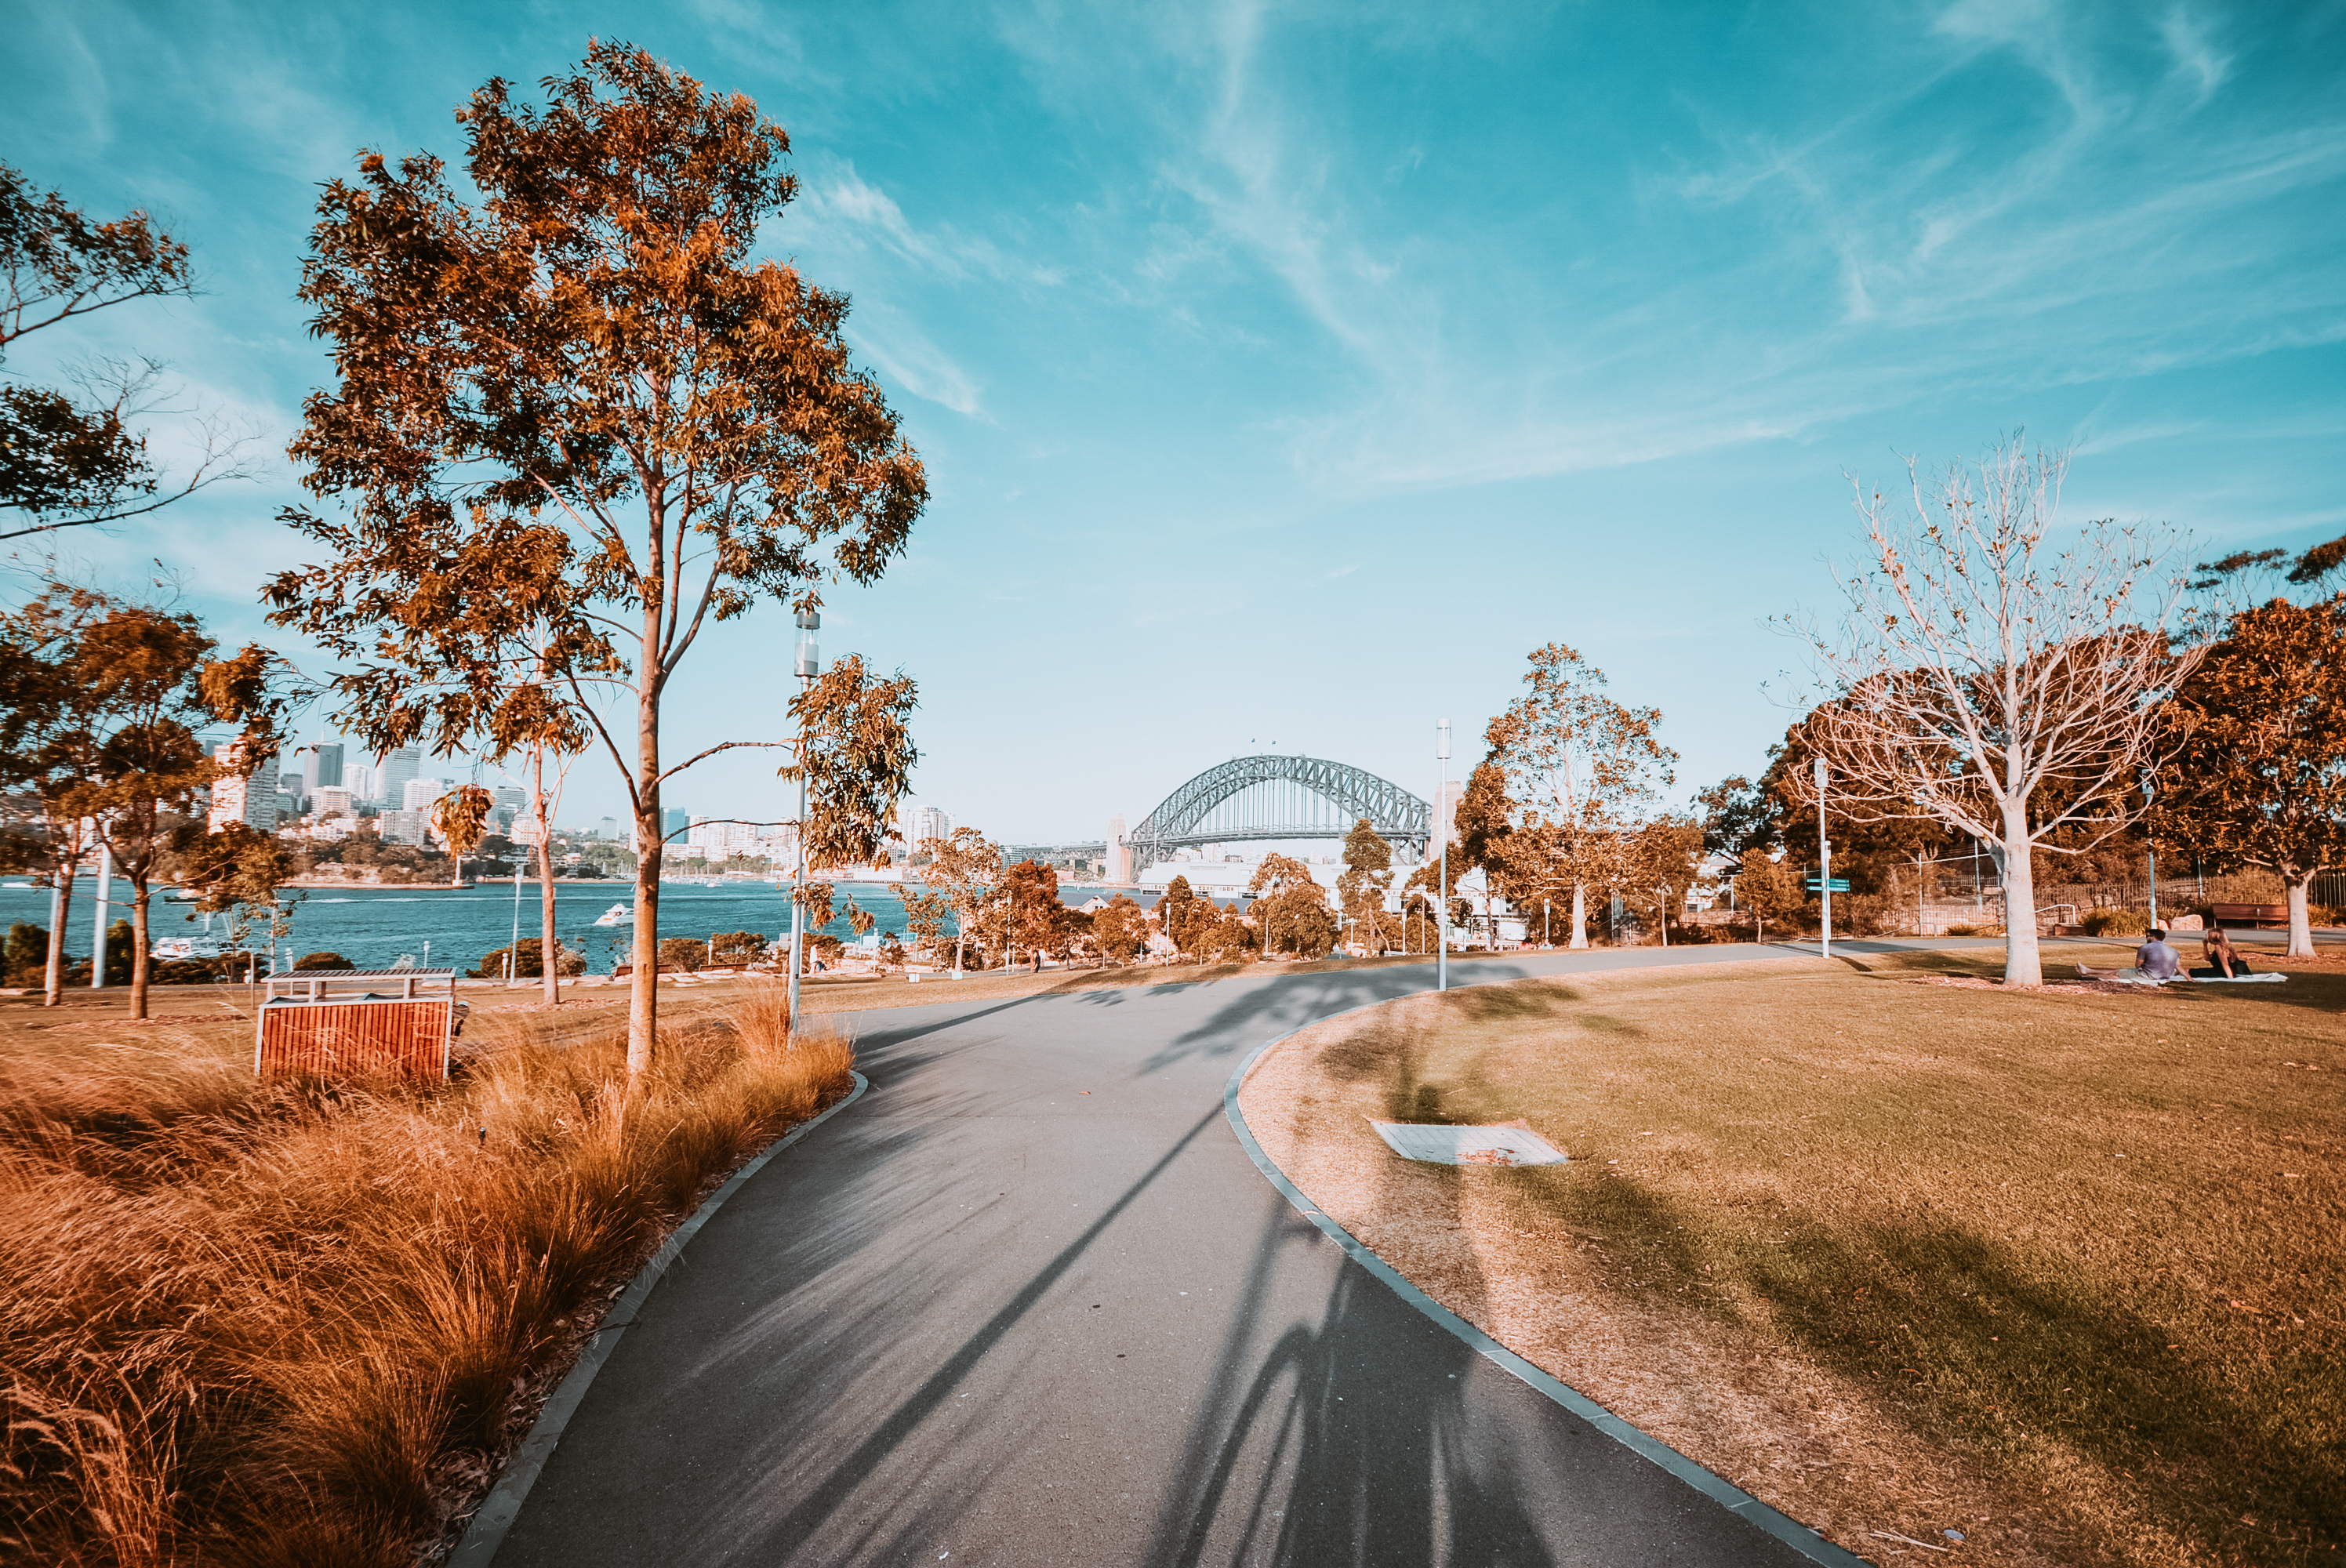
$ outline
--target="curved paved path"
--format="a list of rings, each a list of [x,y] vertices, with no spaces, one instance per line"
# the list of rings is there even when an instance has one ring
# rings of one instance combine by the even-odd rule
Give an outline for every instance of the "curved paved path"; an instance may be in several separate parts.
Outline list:
[[[1223,1120],[1222,1088],[1235,1064],[1266,1040],[1320,1017],[1429,987],[1431,965],[1313,972],[848,1014],[872,1092],[760,1171],[712,1217],[652,1293],[576,1411],[495,1557],[499,1568],[674,1563],[1230,1564],[1776,1564],[1804,1559],[1480,1358],[1352,1263],[1265,1181]],[[1454,983],[1596,969],[1781,956],[1788,949],[1715,948],[1518,955],[1454,967]]]

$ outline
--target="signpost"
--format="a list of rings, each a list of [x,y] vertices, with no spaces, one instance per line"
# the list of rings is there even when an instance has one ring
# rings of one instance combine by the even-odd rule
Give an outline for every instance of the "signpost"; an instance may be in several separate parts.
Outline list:
[[[1805,882],[1806,890],[1811,891],[1830,892],[1834,891],[1846,892],[1850,891],[1850,882],[1845,879],[1830,879],[1810,876]]]
[[[1831,893],[1835,891],[1847,891],[1846,881],[1837,882],[1831,875],[1831,847],[1826,830],[1826,794],[1828,772],[1826,760],[1821,756],[1814,759],[1813,770],[1818,797],[1821,890],[1821,954],[1829,959],[1831,932]]]

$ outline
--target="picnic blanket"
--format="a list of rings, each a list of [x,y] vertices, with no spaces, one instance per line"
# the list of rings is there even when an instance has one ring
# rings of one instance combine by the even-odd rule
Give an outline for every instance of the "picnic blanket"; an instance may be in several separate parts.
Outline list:
[[[1531,1166],[1566,1163],[1568,1156],[1521,1121],[1497,1125],[1459,1125],[1391,1123],[1371,1119],[1371,1125],[1397,1155],[1412,1160],[1454,1166]]]
[[[2286,974],[2276,972],[2254,973],[2231,977],[2180,975],[2168,981],[2146,974],[2137,968],[2131,966],[2116,970],[2104,970],[2080,963],[2076,966],[2081,978],[2118,982],[2153,987],[2174,983],[2204,984],[2243,983],[2279,983],[2288,979]]]

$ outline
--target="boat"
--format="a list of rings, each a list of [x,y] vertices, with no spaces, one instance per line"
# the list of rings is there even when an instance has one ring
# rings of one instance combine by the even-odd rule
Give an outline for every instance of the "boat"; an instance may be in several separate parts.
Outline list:
[[[611,927],[632,923],[632,909],[625,903],[615,903],[593,922],[598,927]]]
[[[155,942],[150,948],[150,955],[156,960],[168,962],[219,957],[229,951],[219,939],[208,937],[163,938]]]

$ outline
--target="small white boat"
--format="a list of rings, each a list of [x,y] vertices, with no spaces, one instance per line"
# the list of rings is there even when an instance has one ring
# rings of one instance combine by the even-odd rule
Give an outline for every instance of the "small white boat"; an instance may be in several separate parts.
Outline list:
[[[180,961],[219,956],[227,951],[224,944],[217,939],[209,937],[164,938],[155,942],[150,948],[150,955],[159,961]]]
[[[593,922],[599,927],[611,927],[632,923],[632,909],[625,903],[615,903]]]

